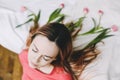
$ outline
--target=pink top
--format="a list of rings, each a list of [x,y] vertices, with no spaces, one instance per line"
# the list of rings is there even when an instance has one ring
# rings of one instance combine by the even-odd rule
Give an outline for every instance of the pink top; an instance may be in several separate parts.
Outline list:
[[[21,63],[23,67],[23,71],[22,80],[72,80],[70,74],[66,73],[63,68],[59,67],[55,67],[51,73],[50,74],[46,74],[39,71],[33,68],[29,67],[27,58],[28,54],[28,50],[24,50],[19,54],[19,58]]]

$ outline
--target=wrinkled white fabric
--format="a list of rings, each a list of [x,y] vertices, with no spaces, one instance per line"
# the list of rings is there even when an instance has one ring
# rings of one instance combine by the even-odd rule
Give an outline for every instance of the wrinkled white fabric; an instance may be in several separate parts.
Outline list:
[[[57,8],[58,8],[61,3],[63,3],[65,4],[65,8],[63,9],[62,13],[64,13],[69,16],[68,17],[65,21],[67,22],[70,21],[75,20],[81,16],[83,16],[83,9],[84,7],[88,7],[90,11],[88,15],[87,14],[88,18],[84,20],[83,28],[82,32],[86,31],[94,26],[91,20],[91,17],[95,18],[98,22],[98,16],[99,18],[98,11],[99,9],[104,11],[104,14],[101,22],[104,27],[109,27],[114,24],[120,26],[120,4],[119,6],[120,0],[75,0],[30,0],[0,0],[0,44],[8,49],[17,53],[19,53],[24,47],[25,41],[27,37],[29,29],[31,24],[27,24],[22,26],[23,27],[16,28],[17,25],[22,23],[26,21],[27,19],[27,15],[31,13],[28,11],[24,12],[24,13],[20,11],[21,6],[25,6],[36,13],[39,11],[37,10],[41,10],[41,18],[39,22],[41,26],[45,24],[46,23],[51,12]],[[98,57],[93,63],[89,65],[83,73],[82,78],[85,80],[120,80],[120,68],[119,70],[120,64],[120,60],[119,56],[120,52],[120,46],[119,41],[120,33],[119,31],[117,32],[113,32],[113,33],[115,36],[104,40],[105,44],[100,44],[99,47],[100,51],[101,49],[101,53]],[[94,39],[92,38],[96,36],[92,36],[78,37],[74,42],[74,47],[78,47],[80,43],[82,45],[87,43],[89,40]]]

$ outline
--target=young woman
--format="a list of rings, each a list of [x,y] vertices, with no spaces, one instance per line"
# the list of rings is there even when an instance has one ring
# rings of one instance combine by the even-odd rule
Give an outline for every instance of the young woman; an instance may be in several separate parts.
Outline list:
[[[77,79],[72,70],[70,66],[69,62],[68,62],[72,52],[72,43],[71,36],[68,29],[62,24],[58,23],[51,23],[44,25],[44,26],[37,29],[29,39],[29,41],[28,41],[30,45],[29,44],[28,49],[23,50],[19,55],[20,61],[23,67],[23,71],[22,80],[75,80]]]

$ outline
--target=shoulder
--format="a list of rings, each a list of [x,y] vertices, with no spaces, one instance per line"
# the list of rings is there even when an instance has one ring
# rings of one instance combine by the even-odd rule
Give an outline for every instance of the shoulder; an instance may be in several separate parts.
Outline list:
[[[28,51],[28,49],[24,49],[20,52],[19,57],[20,58],[25,57],[27,55]]]
[[[24,49],[20,52],[19,57],[19,59],[22,65],[25,63],[27,63],[27,61],[28,49]]]

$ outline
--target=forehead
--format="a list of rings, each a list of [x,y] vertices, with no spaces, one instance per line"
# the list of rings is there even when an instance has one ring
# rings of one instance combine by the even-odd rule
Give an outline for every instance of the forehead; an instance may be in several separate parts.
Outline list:
[[[57,55],[59,50],[56,44],[55,44],[56,43],[49,40],[46,36],[43,36],[43,35],[38,35],[35,37],[32,43],[32,45],[34,47],[36,46],[38,49],[40,53],[48,54],[48,55]],[[34,45],[36,45],[34,46]]]

